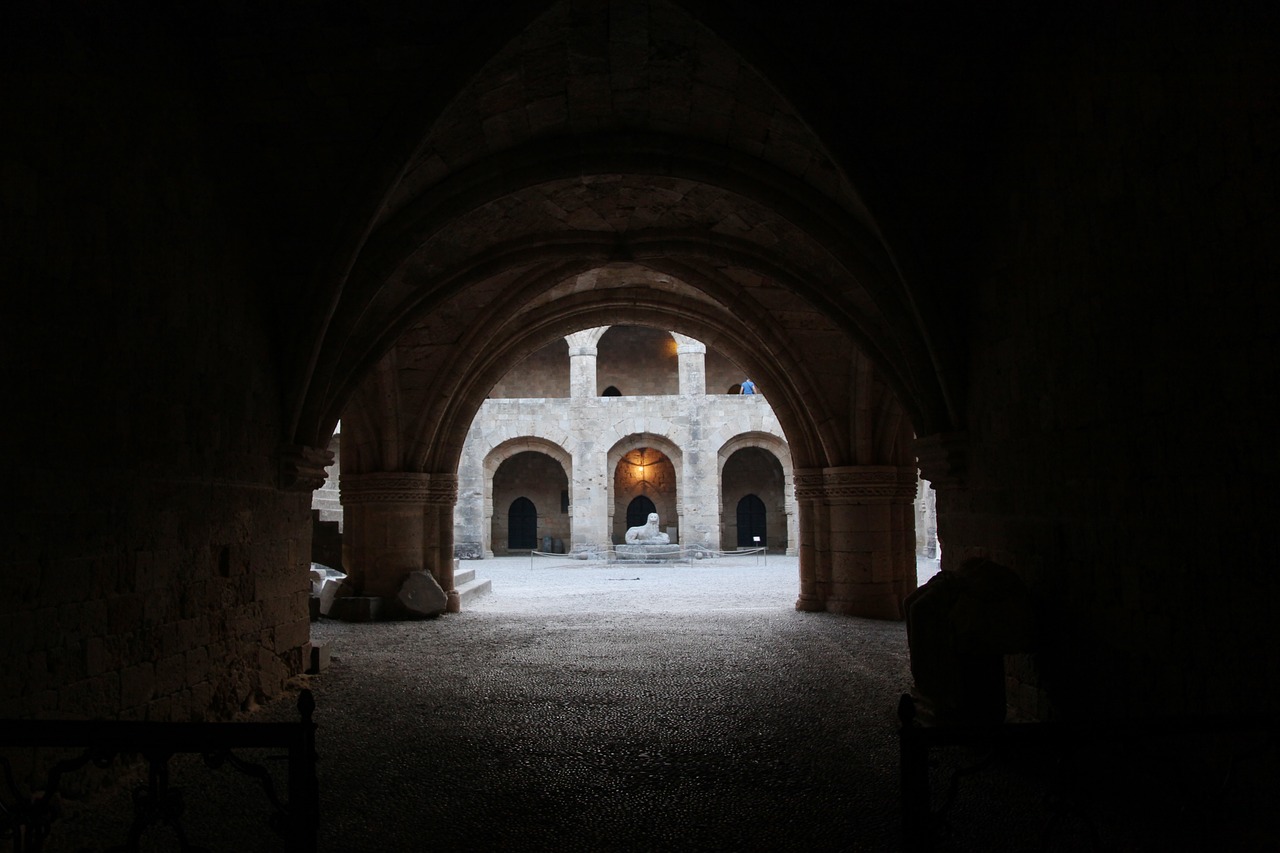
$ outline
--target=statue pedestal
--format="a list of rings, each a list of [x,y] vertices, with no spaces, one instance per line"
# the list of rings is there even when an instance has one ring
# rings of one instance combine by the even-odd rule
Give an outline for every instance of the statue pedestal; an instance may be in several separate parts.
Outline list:
[[[624,544],[616,546],[615,553],[618,562],[636,562],[651,563],[672,562],[681,558],[681,549],[679,545],[669,544]]]

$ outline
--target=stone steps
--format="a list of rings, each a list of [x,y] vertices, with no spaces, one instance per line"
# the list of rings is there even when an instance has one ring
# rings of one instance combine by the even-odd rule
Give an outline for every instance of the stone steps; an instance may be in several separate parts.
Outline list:
[[[454,585],[459,594],[460,603],[465,607],[466,601],[491,592],[491,579],[475,579],[476,572],[474,568],[456,568],[454,575]]]

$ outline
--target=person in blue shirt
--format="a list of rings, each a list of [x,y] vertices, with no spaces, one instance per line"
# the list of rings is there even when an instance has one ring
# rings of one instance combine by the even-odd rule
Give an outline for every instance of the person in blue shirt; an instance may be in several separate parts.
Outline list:
[[[741,383],[740,390],[740,394],[747,395],[753,395],[756,393],[755,388],[755,384],[748,378]]]

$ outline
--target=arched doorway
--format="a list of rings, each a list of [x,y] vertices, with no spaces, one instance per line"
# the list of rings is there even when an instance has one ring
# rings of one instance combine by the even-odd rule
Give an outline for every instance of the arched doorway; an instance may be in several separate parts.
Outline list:
[[[626,515],[626,524],[628,528],[645,525],[649,514],[657,512],[656,507],[652,500],[644,495],[639,495],[631,501],[627,508]]]
[[[653,446],[635,446],[619,455],[613,467],[613,489],[611,538],[615,545],[623,543],[627,528],[645,523],[649,514],[657,512],[662,531],[678,535],[679,513],[677,494],[677,466],[672,457]]]
[[[747,494],[737,504],[737,543],[739,548],[767,547],[767,511],[764,503],[756,494]]]
[[[767,547],[772,551],[786,551],[788,544],[787,501],[788,497],[786,472],[776,452],[786,452],[781,446],[776,449],[768,436],[753,439],[760,442],[770,442],[770,448],[754,445],[739,446],[725,457],[721,471],[721,516],[722,526],[721,547],[726,550],[741,547]]]
[[[525,550],[531,550],[537,548],[537,511],[535,505],[527,498],[522,496],[517,498],[512,502],[508,511],[508,526],[507,547],[508,551]]]
[[[728,93],[732,104],[749,90],[747,115],[770,117],[756,129],[765,140],[782,124],[796,129],[795,143],[747,150],[663,121],[638,138],[612,98],[593,99],[601,115],[560,109],[529,135],[502,132],[510,110],[494,114],[480,94],[504,87],[500,74],[553,45],[573,44],[552,14],[507,43],[449,106],[395,151],[416,152],[385,174],[425,176],[380,189],[354,255],[333,268],[332,305],[317,316],[336,318],[307,364],[309,392],[294,419],[318,423],[319,434],[342,414],[344,396],[359,385],[362,398],[387,410],[370,422],[354,472],[429,472],[428,499],[447,505],[466,429],[477,407],[511,365],[570,330],[618,324],[668,330],[722,349],[740,371],[687,377],[724,389],[750,375],[766,387],[793,459],[797,543],[804,536],[798,607],[896,616],[913,580],[897,554],[909,496],[898,482],[912,471],[911,432],[927,435],[953,428],[952,412],[923,321],[931,305],[918,306],[877,221],[795,107],[713,37],[695,50],[746,75]],[[828,542],[864,502],[884,499],[890,527],[891,580],[868,580],[859,575],[860,554]],[[683,450],[666,448],[684,496],[697,496],[686,517],[673,497],[651,494],[665,527],[668,516],[701,540],[716,541],[716,524],[692,524],[694,514],[724,517],[725,504],[706,500],[685,476]],[[633,71],[641,101],[658,109],[669,102],[670,81],[647,77],[655,66],[643,50],[611,54],[611,67]],[[600,340],[595,388],[624,387],[628,397],[672,393],[628,383],[624,359],[618,376],[609,376],[609,341]],[[426,561],[447,581],[453,549],[444,524]],[[671,421],[643,412],[627,426],[638,436],[675,434]],[[604,539],[625,533],[626,498],[610,493]],[[360,554],[369,574],[377,573],[380,545],[375,539]],[[608,450],[607,484],[616,487],[614,449],[631,450],[630,436]],[[569,377],[580,374],[592,355],[573,350]],[[769,524],[787,513],[774,511],[765,492],[751,488],[767,504]],[[359,375],[375,363],[385,374],[365,382]],[[621,75],[601,79],[608,89]]]
[[[561,543],[570,539],[571,521],[564,498],[569,487],[567,472],[562,462],[543,450],[521,450],[504,459],[495,469],[491,485],[493,506],[490,539],[494,556],[538,548],[542,539],[548,537]]]

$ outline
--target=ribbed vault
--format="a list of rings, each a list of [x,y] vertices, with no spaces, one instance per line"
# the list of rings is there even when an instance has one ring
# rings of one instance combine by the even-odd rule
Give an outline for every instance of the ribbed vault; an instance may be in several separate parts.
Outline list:
[[[363,378],[397,344],[416,351],[423,376],[490,363],[449,347],[506,354],[511,344],[510,315],[561,316],[559,309],[541,311],[572,290],[576,312],[595,312],[609,322],[635,322],[626,309],[634,295],[584,280],[634,265],[647,272],[626,285],[671,293],[666,315],[655,303],[653,325],[710,340],[741,327],[742,337],[721,346],[742,364],[804,364],[823,381],[801,393],[797,373],[777,367],[777,387],[832,402],[835,413],[851,407],[850,352],[859,350],[897,398],[916,433],[925,434],[949,427],[951,417],[932,353],[897,263],[842,171],[786,100],[728,46],[674,5],[658,0],[621,0],[611,3],[555,4],[492,59],[437,118],[401,169],[345,271],[317,351],[297,422],[299,441],[317,443],[326,435]],[[842,431],[820,421],[806,426],[813,460],[835,465],[850,461],[850,437],[817,436]],[[411,455],[416,466],[441,452],[420,447]],[[409,442],[442,439],[435,427]],[[811,403],[794,408],[794,417],[807,420]],[[696,322],[680,312],[701,302]],[[560,335],[587,324],[556,328]]]

